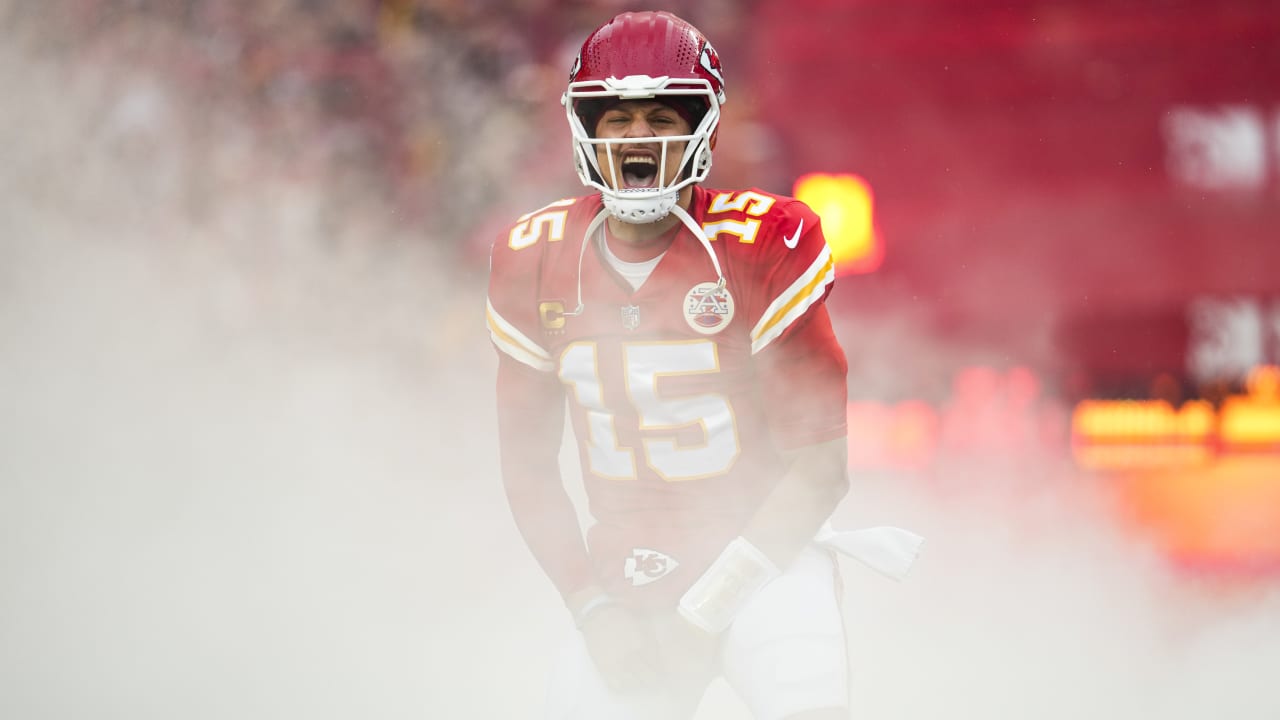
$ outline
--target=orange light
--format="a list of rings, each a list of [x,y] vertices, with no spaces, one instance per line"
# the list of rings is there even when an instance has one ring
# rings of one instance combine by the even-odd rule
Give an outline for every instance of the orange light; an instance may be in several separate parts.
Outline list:
[[[1163,401],[1083,401],[1076,406],[1072,424],[1074,457],[1081,467],[1104,472],[1115,482],[1119,499],[1137,529],[1151,537],[1170,556],[1188,564],[1207,567],[1280,568],[1280,452],[1280,368],[1269,366],[1255,369],[1249,379],[1247,394],[1228,396],[1218,412],[1205,400],[1190,401],[1177,408]]]
[[[861,177],[853,174],[809,173],[798,178],[794,187],[793,195],[814,210],[821,218],[825,237],[834,257],[837,274],[868,273],[878,268],[883,258],[883,242],[875,225],[873,192],[869,184]]]
[[[1280,567],[1280,483],[1276,479],[1280,470],[1280,459],[1273,455],[1237,455],[1224,457],[1214,464],[1196,468],[1173,468],[1120,474],[1116,479],[1120,499],[1132,522],[1174,558],[1197,564],[1232,566]]]

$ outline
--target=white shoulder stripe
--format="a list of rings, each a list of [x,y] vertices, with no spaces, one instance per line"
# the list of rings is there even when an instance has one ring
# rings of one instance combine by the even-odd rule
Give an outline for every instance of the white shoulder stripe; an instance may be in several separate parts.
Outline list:
[[[760,352],[779,336],[821,298],[835,278],[834,264],[829,247],[825,246],[805,272],[775,299],[765,311],[751,332],[753,354]]]
[[[554,367],[549,353],[522,333],[512,324],[500,316],[490,301],[486,298],[486,320],[492,341],[497,348],[514,359],[538,370],[551,371]]]

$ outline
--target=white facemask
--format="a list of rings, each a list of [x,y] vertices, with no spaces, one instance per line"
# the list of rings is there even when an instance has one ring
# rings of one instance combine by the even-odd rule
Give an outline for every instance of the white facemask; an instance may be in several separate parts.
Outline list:
[[[712,163],[711,139],[718,125],[721,101],[705,80],[657,78],[641,75],[615,79],[571,83],[562,100],[574,140],[575,167],[583,183],[600,191],[604,206],[612,216],[623,222],[641,224],[656,222],[666,217],[676,204],[681,190],[685,187],[705,180]],[[583,124],[575,109],[575,101],[586,99],[651,100],[663,96],[696,96],[706,100],[708,110],[690,135],[645,138],[594,138]],[[616,145],[646,143],[660,145],[658,174],[655,186],[643,188],[617,188],[623,184],[610,177],[615,167],[611,154]],[[669,146],[678,143],[686,144],[675,179],[670,185],[666,183]],[[598,148],[602,148],[610,160],[607,171],[601,168],[597,158]]]

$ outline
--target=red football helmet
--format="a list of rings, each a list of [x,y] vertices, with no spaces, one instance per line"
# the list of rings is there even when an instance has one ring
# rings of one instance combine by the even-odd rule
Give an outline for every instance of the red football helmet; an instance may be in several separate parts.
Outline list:
[[[562,101],[574,139],[576,168],[583,183],[600,191],[606,208],[618,219],[633,223],[655,222],[668,215],[683,187],[704,180],[710,168],[721,105],[725,101],[724,82],[718,55],[704,35],[689,23],[668,12],[621,13],[589,35],[574,62]],[[667,143],[686,143],[679,174],[671,185],[665,185],[665,167],[660,168],[653,188],[615,188],[604,182],[596,151],[601,146],[608,154],[613,146],[635,140],[593,138],[596,122],[609,100],[658,99],[672,106],[691,122],[692,134],[654,138],[662,144],[661,160],[665,166]]]

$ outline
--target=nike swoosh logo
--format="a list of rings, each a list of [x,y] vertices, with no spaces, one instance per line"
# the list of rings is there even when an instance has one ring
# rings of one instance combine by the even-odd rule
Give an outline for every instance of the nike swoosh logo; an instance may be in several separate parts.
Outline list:
[[[796,228],[794,233],[788,237],[784,237],[783,241],[787,248],[792,249],[796,248],[801,234],[804,222],[804,219],[802,218]]]

